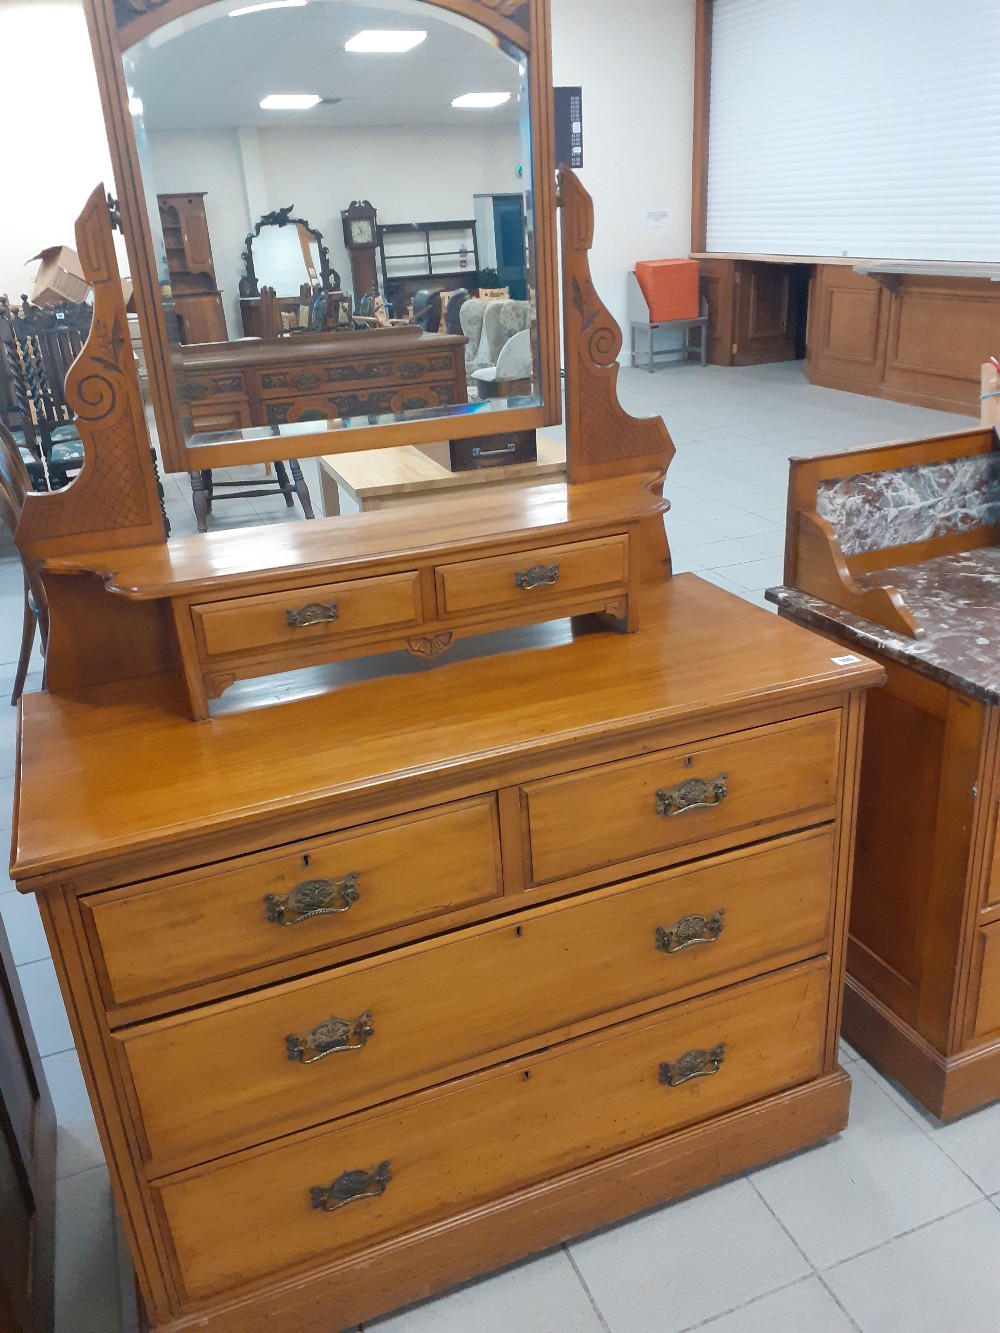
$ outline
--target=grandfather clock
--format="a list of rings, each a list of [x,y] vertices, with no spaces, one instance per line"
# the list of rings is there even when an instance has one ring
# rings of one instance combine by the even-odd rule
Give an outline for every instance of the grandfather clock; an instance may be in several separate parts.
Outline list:
[[[348,209],[342,211],[345,246],[349,254],[352,274],[354,305],[356,313],[362,298],[371,291],[378,291],[376,255],[377,238],[376,225],[377,210],[367,201],[352,201]]]

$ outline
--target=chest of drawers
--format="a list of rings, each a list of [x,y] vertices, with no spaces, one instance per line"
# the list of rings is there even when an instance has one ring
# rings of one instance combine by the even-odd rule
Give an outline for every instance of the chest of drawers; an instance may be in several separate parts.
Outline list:
[[[100,692],[25,699],[14,870],[20,888],[39,894],[153,1330],[225,1333],[328,1333],[836,1132],[846,1123],[849,1081],[836,1064],[854,799],[864,691],[880,674],[860,657],[839,666],[826,642],[685,575],[643,594],[644,633],[621,636],[537,630],[546,645],[450,665],[408,680],[362,679],[321,696],[194,725],[170,711],[171,683],[122,692],[102,713]],[[52,765],[76,777],[53,809]],[[478,584],[460,577],[453,588],[474,597]]]
[[[202,433],[394,413],[466,403],[465,338],[453,335],[426,334],[416,327],[343,333],[295,335],[277,339],[255,339],[184,347],[181,354],[187,405],[195,432]]]

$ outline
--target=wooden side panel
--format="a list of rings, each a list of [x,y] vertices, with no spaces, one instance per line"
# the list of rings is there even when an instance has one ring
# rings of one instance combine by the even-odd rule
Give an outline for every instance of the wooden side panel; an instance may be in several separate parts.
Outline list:
[[[949,401],[956,410],[979,414],[979,366],[988,356],[996,354],[1000,327],[1000,291],[997,284],[984,280],[905,277],[893,299],[889,319],[884,384],[893,394],[909,396],[911,401]]]
[[[727,259],[701,259],[700,264],[701,289],[708,306],[708,321],[707,334],[708,342],[707,359],[710,364],[729,366],[734,364],[733,347],[736,341],[734,300],[735,296],[735,261]]]
[[[0,924],[0,1328],[7,1333],[49,1333],[53,1326],[55,1209],[55,1116],[5,934]]]
[[[977,986],[973,1035],[978,1038],[1000,1030],[1000,926],[995,925],[980,932],[977,951]]]
[[[811,297],[808,364],[811,377],[818,383],[834,377],[857,386],[857,391],[865,392],[865,386],[880,385],[883,376],[888,305],[888,293],[870,277],[855,273],[850,267],[835,265],[817,265]]]
[[[978,903],[978,885],[972,882],[971,856],[976,827],[984,732],[984,707],[889,662],[887,686],[870,697],[858,816],[858,835],[848,971],[862,987],[946,1056],[960,1048],[968,931]]]

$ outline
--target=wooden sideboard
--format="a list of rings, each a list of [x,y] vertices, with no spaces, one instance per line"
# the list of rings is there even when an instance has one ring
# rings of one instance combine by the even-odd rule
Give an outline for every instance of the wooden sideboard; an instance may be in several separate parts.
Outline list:
[[[362,679],[311,698],[191,725],[169,679],[24,698],[14,872],[20,888],[38,893],[154,1329],[241,1333],[341,1329],[558,1241],[837,1132],[846,1124],[849,1084],[836,1059],[862,693],[881,673],[860,657],[839,665],[828,644],[687,574],[648,590],[639,635],[591,634],[445,667],[407,680]]]
[[[468,402],[464,336],[428,334],[416,327],[362,330],[330,334],[297,334],[275,339],[246,339],[234,342],[180,348],[179,354],[193,428],[198,433],[233,431],[255,426],[283,426],[299,422],[382,415]]]
[[[771,591],[783,614],[883,663],[888,683],[870,697],[863,756],[844,1024],[845,1038],[937,1115],[948,1120],[1000,1097],[1000,666],[1000,439],[994,430],[978,431],[793,463],[785,587]]]

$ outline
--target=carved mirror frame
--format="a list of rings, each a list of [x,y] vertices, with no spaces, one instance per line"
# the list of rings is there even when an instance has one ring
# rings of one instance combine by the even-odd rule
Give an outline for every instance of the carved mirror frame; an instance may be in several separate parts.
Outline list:
[[[291,205],[264,215],[258,220],[254,228],[246,237],[244,243],[245,248],[241,257],[244,264],[244,277],[240,280],[240,297],[260,297],[260,286],[253,260],[253,243],[259,236],[262,230],[268,227],[282,228],[287,226],[304,229],[316,241],[319,257],[321,290],[325,293],[340,290],[341,280],[339,273],[331,267],[328,247],[324,245],[322,233],[303,218],[289,216],[295,206]],[[278,293],[279,297],[295,293]]]
[[[165,471],[175,472],[429,442],[530,429],[559,423],[561,412],[559,315],[555,212],[556,204],[549,0],[420,0],[427,5],[466,17],[527,54],[529,63],[538,353],[540,405],[487,413],[327,430],[284,436],[253,432],[264,437],[193,446],[185,438],[174,368],[175,350],[168,337],[157,268],[123,66],[123,54],[132,45],[173,20],[207,6],[214,0],[84,0],[99,84],[149,376],[150,390]]]

